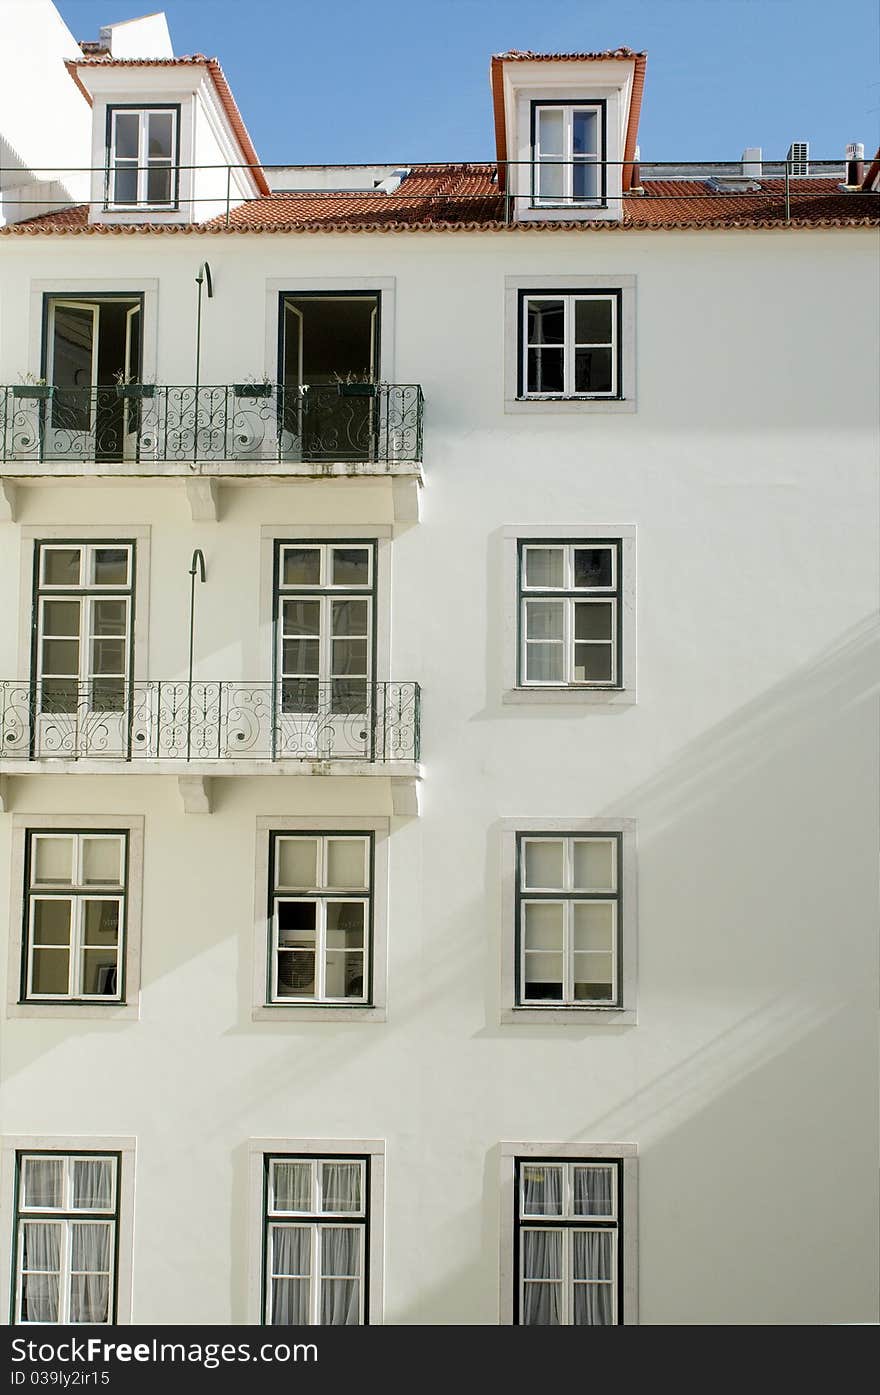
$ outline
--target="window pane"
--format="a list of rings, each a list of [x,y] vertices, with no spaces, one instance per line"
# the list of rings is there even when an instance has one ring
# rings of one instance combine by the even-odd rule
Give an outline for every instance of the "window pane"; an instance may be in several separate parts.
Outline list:
[[[573,1325],[612,1325],[614,1321],[613,1314],[613,1286],[609,1283],[575,1283],[573,1293]]]
[[[360,1227],[333,1227],[321,1228],[321,1276],[355,1278],[359,1275]],[[351,1200],[359,1194],[359,1188],[350,1175],[352,1171],[351,1166],[344,1166],[341,1170],[346,1176],[340,1175],[335,1184],[336,1188],[335,1199],[345,1203],[340,1207],[325,1205],[324,1210],[335,1209],[351,1210]],[[326,1176],[330,1165],[325,1165],[324,1172]]]
[[[310,1164],[305,1162],[277,1161],[272,1163],[273,1193],[273,1210],[280,1211],[310,1212],[312,1208],[311,1189],[311,1181],[312,1169]],[[296,1232],[303,1235],[308,1232]]]
[[[573,1230],[573,1278],[578,1279],[588,1279],[609,1280],[613,1278],[614,1232],[609,1230]]]
[[[96,548],[93,554],[93,573],[92,580],[95,585],[124,586],[129,582],[129,550],[122,548]]]
[[[332,643],[332,672],[334,676],[341,675],[366,675],[367,670],[368,648],[366,639],[334,639]]]
[[[369,585],[369,564],[370,554],[368,548],[333,548],[332,585]]]
[[[613,583],[613,554],[611,548],[579,548],[574,548],[574,586],[579,587],[611,587]]]
[[[114,191],[114,202],[121,204],[133,204],[137,202],[137,185],[138,173],[135,165],[125,165],[117,163],[115,168]]]
[[[95,946],[115,945],[118,938],[120,908],[118,901],[100,900],[87,900],[84,906],[82,931],[84,944]]]
[[[574,961],[573,996],[576,1001],[589,1001],[610,1002],[613,996],[613,958],[611,954],[575,953]]]
[[[610,344],[612,336],[612,301],[602,298],[593,297],[575,300],[575,339],[577,344],[593,345],[598,344],[605,345]]]
[[[112,884],[117,886],[121,880],[121,862],[122,840],[113,838],[102,838],[84,837],[82,844],[82,881],[84,885]]]
[[[561,641],[564,636],[564,602],[552,600],[528,600],[525,605],[526,623],[526,638],[530,640],[550,640]]]
[[[42,665],[43,673],[49,675],[68,675],[74,677],[78,676],[79,660],[79,645],[77,640],[44,639],[42,647]]]
[[[320,602],[316,600],[285,600],[282,607],[282,633],[287,638],[315,637],[320,635]]]
[[[614,1216],[614,1176],[612,1168],[604,1166],[577,1166],[573,1169],[574,1195],[574,1214],[610,1218]]]
[[[616,889],[617,844],[615,839],[597,839],[576,839],[573,844],[573,869],[575,889],[598,891]],[[590,907],[580,907],[585,911]]]
[[[114,121],[115,137],[115,152],[118,157],[138,159],[139,116],[137,113],[128,113],[116,112]]]
[[[117,949],[92,948],[83,952],[83,962],[81,974],[81,991],[83,996],[96,997],[116,997],[118,990],[118,972]]]
[[[540,153],[545,154],[562,155],[564,151],[564,113],[562,108],[551,108],[538,111],[538,138]]]
[[[555,936],[555,944],[562,945],[564,906],[558,902],[535,901],[526,903],[524,907],[524,924],[527,947],[530,947],[533,935],[539,939],[543,936]]]
[[[562,644],[529,643],[526,647],[526,678],[527,682],[560,683],[564,682],[564,652]]]
[[[41,1210],[61,1207],[63,1203],[63,1173],[64,1165],[61,1158],[25,1158],[24,1167],[23,1204],[26,1208]],[[33,1231],[34,1245],[43,1237],[45,1244],[57,1244],[57,1239],[52,1241],[52,1234],[57,1237],[58,1229],[54,1226],[29,1227],[27,1231]],[[28,1261],[23,1267],[50,1268],[57,1267],[57,1264],[35,1264]]]
[[[152,112],[147,116],[148,126],[148,133],[147,152],[150,157],[160,157],[171,158],[173,154],[172,142],[173,136],[173,114],[169,112]]]
[[[563,885],[563,852],[564,846],[561,840],[537,839],[524,841],[524,886],[528,888],[561,889]]]
[[[562,1191],[563,1183],[563,1171],[561,1166],[542,1164],[530,1164],[522,1166],[522,1194],[521,1203],[523,1215],[561,1215],[563,1211]]]
[[[563,962],[561,954],[534,953],[530,952],[525,955],[525,973],[524,1000],[545,1000],[560,1001],[563,996]]]
[[[282,583],[286,585],[320,585],[320,551],[318,547],[304,548],[289,548],[282,549]]]
[[[274,1274],[299,1277],[309,1275],[311,1266],[311,1241],[312,1237],[310,1228],[303,1226],[274,1225],[271,1232],[272,1248],[272,1270]]]
[[[578,393],[609,393],[612,389],[612,352],[610,348],[580,348],[575,350],[575,377],[574,390]]]
[[[363,947],[364,935],[365,905],[357,902],[328,902],[327,907],[327,949],[357,949]]]
[[[304,889],[312,889],[318,886],[317,858],[318,854],[318,840],[312,839],[278,838],[275,843],[276,871],[276,885],[286,887]]]
[[[147,182],[146,199],[149,204],[166,204],[172,202],[172,166],[159,165],[150,167],[147,174]]]
[[[278,903],[279,942],[284,945],[300,945],[304,946],[313,944],[316,922],[316,901],[283,901]]]
[[[612,601],[577,601],[575,605],[575,639],[580,641],[597,640],[609,640],[613,638],[613,621],[614,609]]]
[[[527,390],[532,393],[560,394],[564,392],[563,350],[552,348],[548,349],[530,348],[528,352],[528,369]]]
[[[93,636],[101,638],[125,636],[127,631],[127,606],[124,601],[108,600],[100,600],[93,603],[91,622]]]
[[[599,163],[594,160],[577,160],[573,162],[572,175],[572,187],[573,197],[577,199],[595,199],[599,197]]]
[[[106,1323],[109,1319],[110,1280],[108,1274],[98,1274],[89,1273],[71,1275],[71,1300],[70,1319],[71,1323]]]
[[[317,640],[284,640],[282,646],[282,665],[284,674],[317,674],[319,670],[319,645]]]
[[[333,600],[332,605],[332,632],[334,636],[366,636],[369,632],[368,616],[369,612],[369,603],[365,600]]]
[[[573,151],[574,155],[598,154],[598,113],[594,111],[575,111],[572,115],[572,123]]]
[[[272,1284],[272,1300],[271,1325],[300,1326],[309,1324],[309,1278],[301,1279],[273,1279]]]
[[[80,581],[80,563],[81,553],[79,548],[58,548],[56,549],[43,549],[43,580],[46,585],[78,585]],[[56,333],[57,331],[57,314],[56,316]]]
[[[613,658],[611,645],[576,644],[574,654],[573,682],[611,683],[613,677]]]
[[[37,899],[34,903],[33,926],[33,940],[35,945],[66,945],[70,943],[71,902],[66,899]]]
[[[27,1274],[23,1280],[22,1305],[21,1315],[23,1322],[57,1323],[59,1319],[59,1281],[57,1275],[39,1274]]]
[[[558,1230],[533,1230],[525,1229],[521,1232],[523,1243],[523,1275],[525,1279],[553,1280],[562,1277],[562,1254],[563,1234]]]
[[[538,588],[563,587],[564,582],[564,549],[560,547],[529,547],[524,550],[524,578],[526,586]]]
[[[65,949],[35,949],[33,957],[32,988],[33,995],[65,995],[69,993],[69,972],[70,968],[69,951]]]
[[[528,345],[533,346],[562,345],[564,341],[564,302],[560,300],[529,300],[527,308]]]
[[[96,1275],[109,1272],[111,1261],[111,1225],[107,1222],[73,1224],[71,1228],[71,1271]],[[87,1188],[94,1198],[81,1203],[82,1209],[93,1209],[97,1206],[109,1206],[109,1192],[99,1184],[98,1188]],[[93,1169],[109,1169],[109,1164],[88,1162],[83,1166]]]
[[[573,903],[573,933],[575,950],[581,952],[611,952],[614,941],[614,904],[609,902],[579,901]]]
[[[327,869],[326,884],[330,887],[364,888],[367,884],[366,857],[367,845],[364,840],[350,840],[329,838],[327,842]]]
[[[321,1179],[322,1211],[338,1213],[340,1212],[357,1213],[362,1210],[361,1185],[361,1167],[360,1163],[334,1162],[323,1162],[321,1166]],[[349,1275],[357,1273],[357,1268],[338,1271]],[[357,1231],[343,1231],[344,1235],[357,1235]]]
[[[81,606],[79,600],[46,600],[43,604],[43,634],[47,636],[79,636]]]
[[[125,666],[125,641],[121,639],[97,639],[92,641],[91,650],[91,674],[98,676],[118,676],[124,674]]]
[[[73,875],[73,839],[66,837],[38,837],[34,836],[31,843],[33,869],[31,875],[32,884],[37,885],[46,883],[71,884]]]

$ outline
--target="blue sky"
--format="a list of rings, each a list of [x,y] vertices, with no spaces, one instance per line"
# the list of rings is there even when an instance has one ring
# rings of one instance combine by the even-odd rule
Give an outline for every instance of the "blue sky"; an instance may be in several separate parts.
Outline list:
[[[876,0],[574,0],[335,0],[323,5],[303,0],[164,0],[176,53],[205,52],[220,59],[262,159],[268,163],[325,163],[475,159],[491,158],[494,152],[487,72],[490,53],[514,47],[548,51],[594,50],[623,44],[649,53],[640,135],[642,157],[647,160],[738,159],[745,146],[761,145],[767,157],[784,156],[792,140],[809,140],[814,158],[841,158],[848,141],[863,140],[870,155],[880,128],[879,18]],[[162,8],[162,0],[55,0],[77,39],[97,37],[98,26]]]

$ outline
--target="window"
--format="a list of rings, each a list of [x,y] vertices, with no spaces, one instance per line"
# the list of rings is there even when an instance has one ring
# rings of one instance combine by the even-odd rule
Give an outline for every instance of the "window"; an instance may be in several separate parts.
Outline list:
[[[132,207],[173,208],[177,201],[177,176],[179,161],[178,139],[179,107],[154,107],[141,109],[115,106],[108,108],[108,147],[107,206],[119,208]]]
[[[618,1006],[620,1002],[618,941],[620,930],[621,837],[618,833],[563,836],[521,834],[518,839],[518,981],[517,1002],[525,1005]]]
[[[264,1272],[263,1322],[272,1325],[358,1325],[366,1323],[369,1310],[367,1287],[368,1209],[370,1158],[346,1155],[318,1156],[265,1155],[263,1268]]]
[[[620,1201],[623,1177],[623,1161],[586,1157],[573,1161],[552,1157],[515,1160],[516,1212],[515,1262],[517,1272],[515,1322],[519,1325],[615,1325],[623,1322]]]
[[[96,543],[37,543],[35,560],[34,671],[38,696],[38,712],[44,717],[67,715],[123,712],[131,661],[134,580],[134,543],[109,541]],[[75,754],[65,743],[68,727],[54,721],[44,724],[45,748],[41,754]],[[110,733],[91,733],[96,752],[103,740],[111,741]],[[51,751],[52,740],[58,741],[58,750]]]
[[[531,398],[617,398],[622,396],[619,339],[621,291],[611,290],[562,294],[522,292],[520,298],[520,396]]]
[[[622,687],[621,632],[622,550],[621,539],[582,539],[575,541],[542,539],[518,541],[520,662],[519,683],[530,686]]]
[[[269,976],[269,1002],[284,1004],[369,1004],[371,959],[373,843],[372,834],[304,834],[274,833],[270,835],[270,914],[271,934]]]
[[[599,101],[590,103],[532,102],[533,183],[532,198],[534,205],[586,204],[600,202],[605,197],[605,102]]]
[[[74,1153],[36,1151],[16,1154],[16,1181],[14,1321],[19,1323],[104,1324],[116,1322],[116,1264],[119,1217],[119,1154],[91,1152]]]
[[[124,943],[128,852],[126,832],[72,832],[56,831],[26,832],[26,897],[22,978],[22,999],[26,1001],[73,1001],[120,1002],[124,997]]]

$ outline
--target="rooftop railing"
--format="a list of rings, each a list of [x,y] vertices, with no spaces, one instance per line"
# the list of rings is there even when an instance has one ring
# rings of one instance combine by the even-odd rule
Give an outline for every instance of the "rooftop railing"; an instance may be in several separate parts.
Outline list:
[[[420,691],[418,683],[372,682],[354,676],[325,680],[305,678],[250,682],[234,680],[127,680],[101,676],[85,682],[63,678],[0,682],[0,761],[105,760],[138,762],[331,761],[382,763],[420,760]]]
[[[296,463],[323,462],[416,462],[422,459],[423,394],[419,386],[358,382],[286,386],[266,382],[218,386],[170,386],[132,383],[114,387],[61,387],[38,384],[0,386],[0,463],[133,462],[144,466],[215,461]]]

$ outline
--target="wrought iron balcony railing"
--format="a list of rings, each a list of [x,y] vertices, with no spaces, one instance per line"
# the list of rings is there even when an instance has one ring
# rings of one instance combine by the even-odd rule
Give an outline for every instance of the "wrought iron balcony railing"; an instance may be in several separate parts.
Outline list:
[[[135,463],[146,468],[214,461],[251,463],[418,462],[422,457],[423,394],[418,385],[343,383],[291,386],[263,383],[220,386],[168,386],[152,384],[65,388],[34,384],[0,387],[0,463]]]
[[[419,760],[420,689],[417,683],[377,682],[347,676],[325,681],[307,678],[272,682],[147,680],[128,683],[121,679],[102,677],[83,682],[64,678],[0,682],[0,761],[59,759],[65,761],[88,760],[210,762],[238,761],[302,761],[415,762]]]

